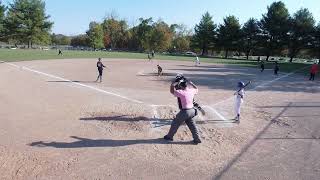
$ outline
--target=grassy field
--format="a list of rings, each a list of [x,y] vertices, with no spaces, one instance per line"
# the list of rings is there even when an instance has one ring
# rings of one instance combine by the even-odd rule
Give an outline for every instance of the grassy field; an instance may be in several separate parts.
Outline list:
[[[57,56],[58,52],[55,50],[50,50],[46,51],[40,50],[24,50],[18,49],[14,50],[8,49],[0,49],[0,60],[8,62],[19,61],[37,60],[60,59],[68,59],[91,58],[99,58],[97,57],[106,58],[139,59],[147,59],[147,55],[143,53],[116,52],[91,51],[63,51],[63,56]],[[259,67],[258,62],[250,60],[240,60],[228,59],[210,58],[206,58],[202,57],[204,58],[200,58],[201,62],[232,65],[236,65],[244,67]],[[281,71],[286,72],[291,72],[297,69],[305,67],[311,64],[297,63],[290,63],[280,62]],[[157,54],[155,59],[162,60],[167,60],[190,61],[194,61],[194,57],[181,56],[161,55]],[[264,66],[268,69],[272,68],[274,63],[269,62]]]

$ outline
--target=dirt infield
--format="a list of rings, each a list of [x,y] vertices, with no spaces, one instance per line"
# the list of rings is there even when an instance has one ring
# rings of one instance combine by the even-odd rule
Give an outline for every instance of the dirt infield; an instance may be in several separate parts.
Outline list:
[[[311,82],[301,75],[280,73],[278,77],[272,75],[272,70],[267,70],[262,73],[257,69],[244,68],[202,63],[199,67],[195,67],[193,62],[128,60],[122,59],[106,59],[102,62],[109,68],[104,71],[103,83],[92,82],[97,78],[96,59],[71,59],[67,60],[31,61],[0,64],[0,126],[0,179],[213,179],[317,179],[320,175],[320,159],[319,155],[320,145],[320,80]],[[167,132],[171,121],[177,111],[176,99],[169,93],[170,80],[178,73],[182,73],[199,86],[200,91],[197,99],[207,112],[206,117],[199,116],[197,120],[203,143],[196,146],[191,144],[192,137],[185,125],[180,128],[174,142],[169,143],[161,139]],[[243,108],[243,117],[240,125],[232,123],[233,114],[233,93],[238,80],[253,82],[247,91]],[[164,68],[164,76],[160,77],[155,75],[158,63]]]

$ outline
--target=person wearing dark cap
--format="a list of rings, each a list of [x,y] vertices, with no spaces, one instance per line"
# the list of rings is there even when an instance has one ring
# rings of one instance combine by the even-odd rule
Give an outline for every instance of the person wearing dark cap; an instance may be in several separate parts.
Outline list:
[[[164,138],[164,139],[169,141],[173,141],[173,138],[179,128],[181,124],[185,122],[192,134],[193,138],[193,143],[196,145],[200,143],[201,143],[197,127],[196,126],[194,119],[197,115],[197,110],[194,106],[194,96],[198,93],[198,89],[196,85],[195,85],[190,81],[189,81],[181,75],[180,76],[178,75],[175,80],[171,83],[170,89],[170,93],[176,97],[178,97],[178,102],[180,111],[172,122],[170,129],[168,133]]]
[[[158,72],[158,76],[162,76],[163,74],[162,70],[163,72],[163,70],[161,66],[159,65],[157,65]]]
[[[237,86],[239,89],[233,94],[236,96],[235,103],[235,109],[236,117],[233,119],[238,123],[240,123],[240,119],[241,105],[243,103],[244,93],[245,95],[244,89],[245,85],[242,81],[238,82]]]
[[[101,63],[101,58],[99,58],[97,63],[98,73],[99,73],[97,78],[96,83],[100,78],[100,84],[102,82],[102,78],[104,66],[105,67],[107,66],[103,65],[102,61]]]
[[[279,66],[278,62],[276,60],[274,67],[274,75],[278,76]]]

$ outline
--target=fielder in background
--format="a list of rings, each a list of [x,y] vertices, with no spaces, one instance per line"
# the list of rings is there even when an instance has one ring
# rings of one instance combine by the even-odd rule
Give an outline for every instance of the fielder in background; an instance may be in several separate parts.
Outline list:
[[[265,68],[265,66],[264,61],[261,61],[261,66],[260,64],[261,72],[263,72]]]
[[[154,58],[155,57],[155,53],[153,49],[151,53],[152,58]]]
[[[99,75],[98,76],[96,80],[96,83],[99,79],[100,77],[100,84],[102,82],[102,78],[104,66],[105,68],[106,66],[105,67],[101,61],[101,58],[98,58],[97,66]]]
[[[279,66],[278,62],[276,61],[274,65],[274,75],[278,76]]]
[[[151,61],[151,57],[149,52],[148,55],[148,60]]]
[[[198,56],[196,56],[195,62],[195,66],[196,66],[200,65],[200,61]]]
[[[62,54],[62,50],[60,48],[58,51],[58,55],[62,55],[60,56],[64,55]]]
[[[314,81],[316,73],[318,72],[318,66],[316,62],[311,66],[310,75],[309,81],[310,80]]]
[[[197,111],[194,106],[193,99],[194,101],[194,97],[198,92],[198,88],[191,82],[180,76],[177,76],[177,77],[172,83],[170,87],[170,93],[172,94],[180,99],[179,106],[181,105],[180,111],[172,122],[170,129],[168,133],[164,138],[164,139],[169,141],[173,141],[173,138],[181,124],[184,122],[186,123],[192,134],[193,138],[193,143],[197,145],[197,144],[201,143],[197,127],[193,118],[197,116]]]
[[[242,82],[238,82],[237,88],[238,86],[239,90],[233,94],[236,96],[235,103],[235,107],[236,117],[233,119],[238,123],[240,123],[240,119],[241,105],[243,103],[244,93],[245,95],[244,89],[246,85]]]
[[[158,76],[162,76],[163,74],[163,72],[161,71],[163,71],[161,66],[159,65],[157,65],[158,72]]]

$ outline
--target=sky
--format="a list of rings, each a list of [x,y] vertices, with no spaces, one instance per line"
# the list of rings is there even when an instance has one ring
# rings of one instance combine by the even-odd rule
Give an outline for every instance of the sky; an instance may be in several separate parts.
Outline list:
[[[151,17],[155,20],[161,19],[170,24],[176,23],[181,24],[185,24],[188,28],[193,29],[196,24],[200,21],[202,15],[207,11],[213,16],[213,21],[217,24],[221,23],[224,17],[231,15],[235,15],[242,24],[252,17],[257,19],[261,19],[262,15],[266,13],[267,7],[276,0],[45,0],[46,4],[46,13],[51,16],[50,20],[54,22],[52,32],[57,34],[74,35],[85,33],[91,21],[102,22],[103,18],[112,13],[117,15],[120,19],[124,19],[128,21],[129,26],[137,25],[140,17],[146,18]],[[282,0],[286,5],[291,15],[302,7],[309,9],[318,23],[320,20],[320,0]],[[6,4],[13,2],[13,0],[1,0]]]

